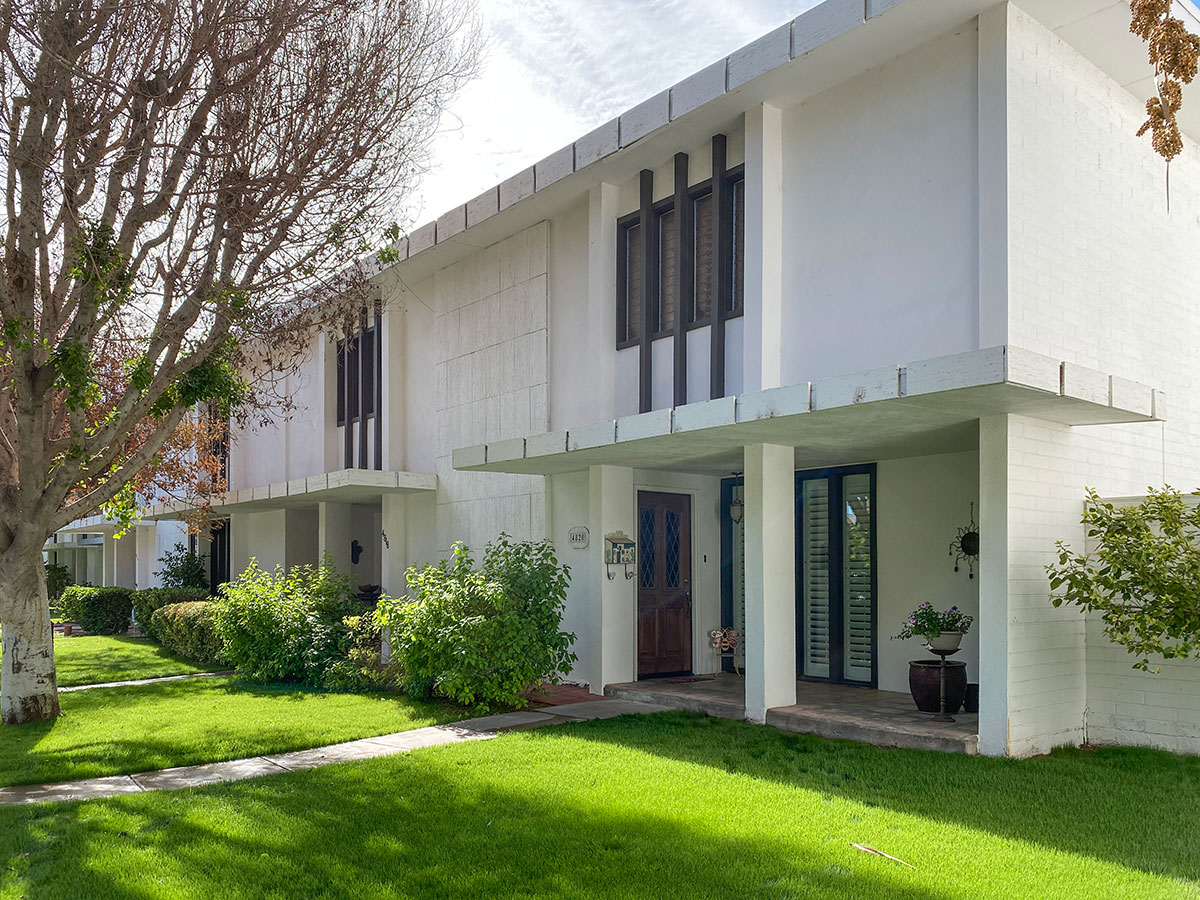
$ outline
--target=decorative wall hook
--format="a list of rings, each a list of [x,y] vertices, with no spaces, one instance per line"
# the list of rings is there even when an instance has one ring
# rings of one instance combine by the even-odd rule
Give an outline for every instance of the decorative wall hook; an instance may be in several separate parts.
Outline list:
[[[605,536],[605,549],[604,558],[608,580],[614,580],[615,574],[612,570],[612,566],[623,566],[626,580],[632,579],[637,574],[629,569],[636,564],[636,543],[622,531],[618,531]]]

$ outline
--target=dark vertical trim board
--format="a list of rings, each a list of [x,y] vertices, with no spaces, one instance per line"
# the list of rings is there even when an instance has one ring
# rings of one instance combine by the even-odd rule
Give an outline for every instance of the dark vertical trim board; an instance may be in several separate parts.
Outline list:
[[[351,338],[348,334],[341,343],[341,347],[338,352],[343,355],[343,365],[344,377],[343,382],[344,436],[344,468],[353,468],[353,428],[350,404],[350,386],[352,374],[349,369]]]
[[[377,301],[376,312],[374,317],[375,345],[375,385],[375,406],[374,462],[373,469],[382,470],[382,434],[384,418],[383,412],[382,363],[383,354],[382,337],[381,301]]]
[[[675,195],[674,201],[676,233],[675,275],[674,370],[674,406],[687,404],[687,325],[694,311],[694,210],[689,194],[689,156],[681,151],[674,156]]]
[[[657,317],[652,317],[653,301],[657,299],[658,286],[657,241],[656,224],[653,206],[654,177],[652,170],[645,169],[640,172],[640,228],[642,244],[642,321],[639,339],[639,412],[650,412],[653,407],[652,338],[657,326]]]
[[[710,399],[722,398],[725,394],[725,314],[728,307],[725,288],[729,278],[728,259],[723,250],[727,243],[732,247],[725,210],[728,205],[729,190],[726,181],[726,135],[719,134],[712,137],[712,198],[711,209],[713,220],[711,232],[713,241],[712,258],[712,273],[710,351]]]

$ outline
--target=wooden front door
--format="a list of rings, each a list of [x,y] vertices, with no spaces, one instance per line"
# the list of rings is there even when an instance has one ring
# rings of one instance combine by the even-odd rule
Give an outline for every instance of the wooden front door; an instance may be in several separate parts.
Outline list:
[[[673,674],[690,674],[692,667],[691,584],[692,578],[691,529],[691,498],[687,495],[651,492],[638,492],[638,677]]]

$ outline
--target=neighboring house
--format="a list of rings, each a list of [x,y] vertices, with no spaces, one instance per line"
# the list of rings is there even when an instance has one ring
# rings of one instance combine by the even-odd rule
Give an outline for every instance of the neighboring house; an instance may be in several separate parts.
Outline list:
[[[322,340],[292,386],[299,412],[278,427],[235,434],[214,573],[315,561],[326,551],[359,582],[403,593],[405,566],[445,556],[459,539],[476,550],[499,533],[552,540],[573,572],[565,626],[577,634],[578,667],[568,676],[595,691],[652,674],[716,672],[708,631],[723,624],[740,630],[747,717],[793,703],[811,679],[903,692],[917,644],[888,640],[919,602],[962,607],[978,617],[960,656],[980,686],[979,751],[1022,756],[1090,738],[1200,752],[1200,665],[1178,664],[1168,683],[1130,669],[1076,610],[1052,608],[1044,569],[1059,538],[1081,547],[1084,486],[1112,496],[1142,493],[1149,484],[1199,488],[1200,92],[1185,97],[1186,151],[1171,165],[1169,214],[1163,163],[1136,133],[1152,84],[1143,46],[1128,33],[1128,5],[1110,0],[829,0],[406,237],[399,261],[376,274],[384,309],[354,347]],[[948,544],[975,513],[982,542],[974,579],[947,554]],[[636,541],[639,559],[633,567],[604,565],[605,536],[617,532]]]

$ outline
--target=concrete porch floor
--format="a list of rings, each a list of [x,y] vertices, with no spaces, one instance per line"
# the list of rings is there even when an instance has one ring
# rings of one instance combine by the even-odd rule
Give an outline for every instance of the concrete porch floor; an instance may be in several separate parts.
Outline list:
[[[833,685],[801,681],[797,683],[797,704],[768,710],[766,723],[785,731],[814,734],[822,737],[850,739],[887,747],[913,748],[972,755],[978,752],[978,714],[956,713],[954,723],[933,722],[933,714],[918,711],[908,694],[842,685]],[[604,695],[615,698],[646,701],[679,709],[686,709],[726,718],[743,719],[745,715],[743,678],[729,673],[714,676],[658,679],[606,685]]]

